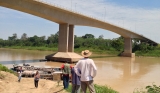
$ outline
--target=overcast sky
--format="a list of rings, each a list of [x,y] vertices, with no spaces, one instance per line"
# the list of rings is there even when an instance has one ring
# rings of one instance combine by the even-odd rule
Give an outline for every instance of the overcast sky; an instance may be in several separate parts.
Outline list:
[[[159,43],[160,43],[160,0],[43,0],[43,1],[64,7],[68,8],[68,9],[80,12],[87,15],[93,16],[102,20],[104,20],[111,23],[116,25],[133,31],[151,39]],[[14,35],[12,34],[17,33],[19,39],[23,33],[25,33],[30,37],[35,35],[40,36],[45,36],[47,37],[51,35],[51,34],[55,34],[58,30],[58,24],[42,18],[34,16],[29,14],[14,10],[3,7],[0,7],[0,38],[4,39],[8,39],[8,37]],[[101,35],[103,35],[105,39],[111,39],[119,37],[119,35],[110,31],[105,30],[91,27],[75,26],[75,35],[80,36],[82,36],[86,34],[92,34],[97,38]]]

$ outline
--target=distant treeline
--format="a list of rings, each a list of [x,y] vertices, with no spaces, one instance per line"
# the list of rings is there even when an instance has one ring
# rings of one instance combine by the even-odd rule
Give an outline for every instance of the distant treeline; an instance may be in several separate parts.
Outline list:
[[[83,49],[90,49],[96,52],[101,51],[117,51],[117,53],[119,53],[123,52],[124,48],[124,38],[122,37],[111,39],[104,39],[102,34],[97,38],[95,38],[95,36],[91,34],[84,34],[86,35],[82,36],[79,37],[75,35],[74,38],[74,49],[78,51],[78,50],[81,51]],[[39,36],[35,35],[32,37],[28,37],[26,33],[23,33],[21,36],[21,38],[16,38],[18,37],[16,33],[13,34],[13,36],[9,36],[7,40],[0,39],[0,47],[11,47],[15,46],[23,48],[24,47],[40,47],[49,48],[53,48],[57,49],[58,45],[58,41],[59,33],[57,32],[56,34],[52,34],[48,37],[44,36]],[[149,51],[158,50],[160,49],[160,47],[158,46],[154,46],[147,44],[149,43],[143,42],[142,42],[138,39],[132,39],[133,51],[134,52],[136,52],[141,55],[144,53],[148,53]]]

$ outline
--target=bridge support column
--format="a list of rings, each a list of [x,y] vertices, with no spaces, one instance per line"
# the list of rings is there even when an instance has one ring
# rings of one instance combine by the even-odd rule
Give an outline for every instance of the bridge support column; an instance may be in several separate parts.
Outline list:
[[[58,48],[58,52],[74,52],[74,25],[62,24],[60,24],[59,27],[59,41]]]
[[[69,25],[69,33],[68,46],[68,52],[74,52],[74,25]]]
[[[69,25],[67,24],[59,24],[59,34],[58,47],[58,52],[68,52],[68,38],[69,34],[68,36],[69,29]]]
[[[124,38],[124,52],[120,54],[122,55],[120,56],[131,57],[135,57],[135,53],[132,53],[132,39],[130,38]]]
[[[59,24],[59,35],[58,48],[58,52],[53,54],[48,55],[44,58],[47,59],[49,62],[49,60],[52,61],[64,61],[75,62],[82,58],[84,58],[78,54],[74,53],[74,25],[70,25],[66,23],[67,24]]]

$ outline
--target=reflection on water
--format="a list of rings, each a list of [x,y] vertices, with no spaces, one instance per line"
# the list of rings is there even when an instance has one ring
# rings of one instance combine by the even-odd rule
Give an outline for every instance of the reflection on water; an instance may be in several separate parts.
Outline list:
[[[96,64],[98,68],[98,77],[95,78],[95,82],[100,84],[107,85],[108,85],[113,88],[119,91],[121,92],[119,93],[133,93],[133,90],[137,88],[143,88],[147,85],[151,85],[154,82],[159,85],[160,84],[159,77],[160,79],[160,74],[159,70],[160,66],[159,58],[135,58],[117,57],[114,57],[110,58],[105,58],[95,59]]]
[[[109,86],[114,89],[120,92],[121,93],[133,93],[133,90],[137,88],[145,88],[145,86],[150,85],[154,82],[159,86],[160,84],[159,77],[160,79],[160,70],[159,72],[160,65],[159,58],[149,58],[143,57],[139,58],[139,57],[134,58],[122,57],[104,57],[102,58],[93,58],[98,69],[98,71],[97,75],[94,80],[95,80],[95,83]],[[59,67],[63,64],[62,63],[58,62],[39,62],[39,59],[44,59],[46,55],[54,53],[52,52],[36,51],[22,50],[4,49],[0,49],[0,63],[6,64],[6,67],[9,62],[9,64],[20,63],[29,63],[32,65],[50,66],[55,67]]]

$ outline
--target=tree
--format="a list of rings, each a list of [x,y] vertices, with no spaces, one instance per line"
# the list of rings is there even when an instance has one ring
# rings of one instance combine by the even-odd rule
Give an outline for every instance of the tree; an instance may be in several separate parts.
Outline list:
[[[88,48],[94,46],[94,39],[90,38],[87,38],[86,40],[85,38],[82,44],[83,46]]]
[[[90,38],[94,38],[95,36],[91,34],[85,34],[85,35],[81,37],[85,39]]]
[[[15,33],[12,35],[14,36],[8,37],[8,40],[17,40],[17,34]]]
[[[74,41],[74,48],[80,48],[82,45],[83,41],[84,40],[80,37],[75,36]]]
[[[26,40],[28,38],[26,33],[23,33],[21,37],[21,40]]]
[[[112,47],[116,49],[118,51],[122,50],[124,45],[124,38],[122,36],[118,38],[112,40]]]
[[[13,35],[13,39],[16,40],[17,40],[17,34],[15,32]]]
[[[105,37],[102,35],[101,35],[97,38],[102,39]]]

